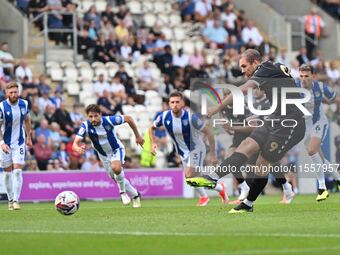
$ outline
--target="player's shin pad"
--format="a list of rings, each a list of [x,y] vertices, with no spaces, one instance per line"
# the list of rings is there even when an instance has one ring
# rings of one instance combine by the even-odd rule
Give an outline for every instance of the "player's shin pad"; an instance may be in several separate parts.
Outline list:
[[[217,180],[214,179],[209,176],[204,175],[206,176],[194,177],[190,178],[186,178],[186,182],[189,186],[196,187],[203,187],[205,188],[214,189],[217,183]]]

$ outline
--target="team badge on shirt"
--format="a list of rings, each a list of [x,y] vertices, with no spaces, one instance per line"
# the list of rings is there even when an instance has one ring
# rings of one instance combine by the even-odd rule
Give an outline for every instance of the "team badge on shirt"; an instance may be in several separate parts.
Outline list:
[[[183,121],[183,125],[186,126],[189,124],[188,120],[186,119],[184,120]]]

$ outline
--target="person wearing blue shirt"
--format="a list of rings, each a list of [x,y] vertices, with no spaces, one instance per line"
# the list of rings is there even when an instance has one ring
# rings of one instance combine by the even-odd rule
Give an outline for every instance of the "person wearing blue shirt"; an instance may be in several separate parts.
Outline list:
[[[322,165],[326,164],[328,169],[332,166],[324,157],[321,150],[321,146],[326,136],[329,126],[328,120],[323,108],[323,102],[334,103],[340,104],[340,98],[332,88],[322,82],[313,79],[313,67],[304,63],[299,69],[299,74],[300,80],[296,82],[297,86],[307,89],[311,92],[312,96],[310,101],[304,106],[313,114],[305,118],[306,122],[306,126],[305,143],[307,148],[308,154],[310,157],[317,170],[316,172],[318,183],[318,194],[315,201],[321,201],[326,200],[329,195],[325,182],[324,170]],[[337,180],[339,191],[340,189],[340,175],[336,169],[329,169],[333,176],[335,180]]]
[[[155,139],[155,128],[164,127],[167,133],[173,141],[175,148],[181,159],[185,174],[185,178],[188,178],[199,175],[200,170],[203,166],[203,162],[205,157],[206,151],[205,145],[200,134],[204,133],[208,139],[210,148],[215,148],[215,140],[213,135],[209,128],[204,123],[200,116],[197,114],[193,114],[185,109],[184,96],[179,92],[175,91],[170,94],[169,101],[170,110],[167,110],[158,115],[158,116],[149,130],[149,133],[151,141],[152,154],[155,155],[158,148]],[[204,188],[199,187],[195,189],[199,192],[200,196],[197,206],[206,206],[210,200]],[[215,185],[214,190],[218,191],[223,203],[227,203],[228,199],[225,190],[224,184],[223,183]],[[215,150],[210,150],[210,158],[213,164],[217,163],[217,160]]]
[[[132,197],[133,207],[140,207],[140,194],[130,183],[125,177],[124,171],[122,169],[122,164],[124,164],[125,152],[124,144],[119,140],[115,131],[115,126],[126,123],[130,126],[134,133],[136,138],[136,143],[143,146],[144,142],[143,136],[141,137],[134,121],[130,116],[125,115],[107,116],[102,116],[99,105],[91,104],[86,107],[87,121],[83,122],[78,132],[73,144],[73,150],[81,154],[86,153],[86,146],[82,142],[86,135],[90,138],[92,145],[97,152],[100,160],[112,179],[116,181],[118,185],[122,201],[124,205],[130,204],[131,200],[130,196]]]

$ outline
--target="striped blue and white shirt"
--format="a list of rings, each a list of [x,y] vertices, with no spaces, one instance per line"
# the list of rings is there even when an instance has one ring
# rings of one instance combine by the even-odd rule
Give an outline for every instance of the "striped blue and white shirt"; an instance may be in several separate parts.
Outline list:
[[[306,108],[312,113],[312,118],[313,124],[314,124],[321,119],[327,119],[322,104],[325,99],[328,101],[332,102],[336,97],[337,96],[335,91],[330,87],[326,84],[320,81],[313,81],[312,88],[311,87],[312,96],[310,101],[305,104]],[[296,83],[298,87],[302,87],[301,81],[299,79]]]
[[[115,150],[120,149],[124,149],[124,145],[122,143],[118,138],[113,126],[119,125],[124,123],[124,119],[123,115],[117,115],[115,116],[103,116],[101,119],[101,124],[97,126],[93,126],[90,121],[83,122],[76,136],[83,138],[88,135],[92,143],[92,145],[97,152],[103,156],[108,156],[112,154]]]
[[[199,114],[192,114],[186,110],[182,110],[182,113],[180,117],[175,117],[171,110],[161,112],[153,123],[154,127],[159,127],[164,126],[166,131],[171,138],[175,146],[177,153],[182,157],[188,157],[189,153],[198,147],[204,148],[204,144],[200,134],[200,132],[205,126]]]
[[[5,144],[11,147],[20,145],[25,144],[25,136],[24,123],[23,123],[30,111],[28,105],[27,101],[19,98],[17,104],[13,105],[10,102],[8,98],[0,103],[0,114],[1,130]]]

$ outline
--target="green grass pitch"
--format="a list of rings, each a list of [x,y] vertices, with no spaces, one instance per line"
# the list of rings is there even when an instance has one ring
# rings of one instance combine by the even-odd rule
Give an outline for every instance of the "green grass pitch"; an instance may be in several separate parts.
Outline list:
[[[232,254],[242,255],[263,254],[340,254],[340,194],[332,194],[328,200],[320,203],[315,202],[315,196],[298,196],[291,205],[279,205],[279,196],[263,196],[258,199],[252,214],[228,215],[227,210],[233,207],[229,205],[223,207],[218,198],[213,198],[208,207],[195,207],[196,200],[175,199],[163,200],[144,200],[142,208],[123,207],[119,201],[92,202],[82,201],[79,210],[74,216],[64,216],[55,211],[53,203],[28,204],[23,202],[21,211],[7,211],[7,204],[0,204],[0,254],[6,255],[17,254],[33,255],[64,254],[93,254],[97,255],[110,254],[165,254],[211,254],[215,255]]]

